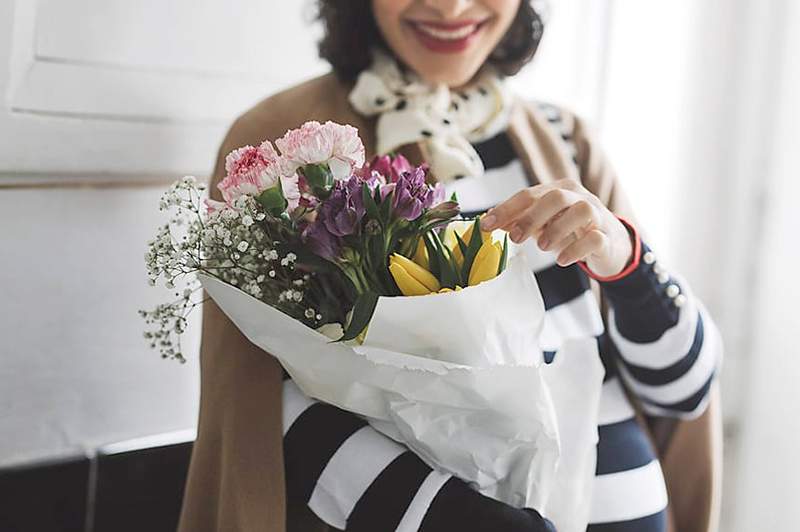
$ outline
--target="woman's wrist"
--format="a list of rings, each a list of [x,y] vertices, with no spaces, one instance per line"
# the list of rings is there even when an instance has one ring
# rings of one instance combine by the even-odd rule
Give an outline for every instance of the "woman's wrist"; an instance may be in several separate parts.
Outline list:
[[[627,260],[622,268],[616,274],[604,276],[594,272],[585,261],[579,261],[578,264],[588,276],[600,282],[613,282],[624,278],[633,272],[638,268],[641,258],[641,251],[642,249],[640,236],[636,227],[623,217],[615,215],[627,231],[630,243],[630,252]]]

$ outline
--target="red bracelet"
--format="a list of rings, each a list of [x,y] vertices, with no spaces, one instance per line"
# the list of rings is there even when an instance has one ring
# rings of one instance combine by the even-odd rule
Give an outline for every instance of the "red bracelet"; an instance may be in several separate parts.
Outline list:
[[[599,276],[590,270],[585,261],[578,261],[579,267],[590,277],[600,282],[610,282],[619,280],[625,277],[635,270],[639,266],[641,251],[641,241],[637,229],[628,221],[623,217],[615,215],[626,228],[630,236],[633,240],[633,253],[630,263],[620,272],[612,276],[604,277]]]

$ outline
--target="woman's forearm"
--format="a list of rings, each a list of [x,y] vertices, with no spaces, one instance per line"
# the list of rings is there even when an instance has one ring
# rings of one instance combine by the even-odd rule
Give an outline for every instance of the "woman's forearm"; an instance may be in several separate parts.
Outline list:
[[[687,283],[661,266],[648,246],[642,244],[639,265],[625,277],[611,282],[600,282],[603,292],[610,304],[608,320],[610,351],[619,354],[620,371],[633,392],[641,398],[645,409],[654,414],[693,418],[704,410],[710,387],[722,357],[722,348],[718,330],[701,303],[692,293]]]

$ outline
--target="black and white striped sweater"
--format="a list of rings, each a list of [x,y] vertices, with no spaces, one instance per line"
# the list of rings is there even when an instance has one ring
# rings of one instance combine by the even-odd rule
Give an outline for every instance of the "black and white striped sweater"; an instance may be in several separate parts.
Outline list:
[[[706,311],[683,280],[664,271],[644,242],[639,267],[621,280],[601,284],[611,307],[606,330],[597,302],[590,290],[589,277],[577,266],[559,267],[552,252],[533,257],[534,272],[545,302],[546,313],[541,345],[547,362],[553,359],[565,338],[595,337],[606,372],[601,396],[597,463],[589,532],[660,532],[666,529],[667,494],[660,466],[650,442],[634,417],[634,410],[623,389],[622,381],[638,397],[646,412],[656,415],[689,418],[701,414],[707,404],[708,393],[721,359],[721,338]],[[518,510],[478,494],[460,480],[430,468],[412,452],[379,433],[355,415],[307,398],[290,380],[284,381],[283,425],[287,496],[306,503],[317,516],[335,528],[348,531],[459,532],[552,530],[551,525],[532,510]],[[475,146],[487,170],[481,179],[465,178],[450,184],[465,211],[482,212],[529,184],[505,132]]]

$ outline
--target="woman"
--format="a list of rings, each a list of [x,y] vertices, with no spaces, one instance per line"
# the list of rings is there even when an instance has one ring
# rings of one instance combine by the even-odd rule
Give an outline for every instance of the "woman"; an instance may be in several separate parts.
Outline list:
[[[484,229],[505,228],[516,243],[533,238],[540,250],[531,257],[548,313],[541,346],[550,361],[565,337],[595,336],[606,371],[600,410],[598,461],[589,530],[659,532],[669,529],[667,489],[658,457],[634,404],[653,417],[695,418],[705,411],[722,353],[713,321],[682,280],[664,270],[641,237],[609,165],[578,118],[553,106],[525,103],[508,93],[504,78],[517,72],[534,54],[541,35],[541,21],[529,2],[517,0],[320,0],[320,15],[326,30],[319,52],[333,65],[333,72],[266,99],[235,122],[222,146],[214,180],[221,178],[224,155],[238,146],[276,137],[308,120],[331,120],[357,126],[370,155],[396,150],[431,165],[431,174],[456,193],[465,211],[484,212]],[[516,509],[480,495],[458,479],[430,469],[419,457],[373,430],[356,416],[308,399],[287,379],[276,361],[248,342],[211,301],[204,312],[200,422],[181,523],[182,530],[285,530],[345,530],[512,531],[554,530],[551,523],[535,509]],[[683,487],[681,492],[670,490],[683,514],[693,487]],[[709,458],[702,454],[686,467],[707,475]],[[712,513],[701,507],[696,513],[704,526]],[[686,437],[678,430],[670,450]],[[708,485],[702,477],[690,486]],[[571,501],[553,501],[567,508]]]

